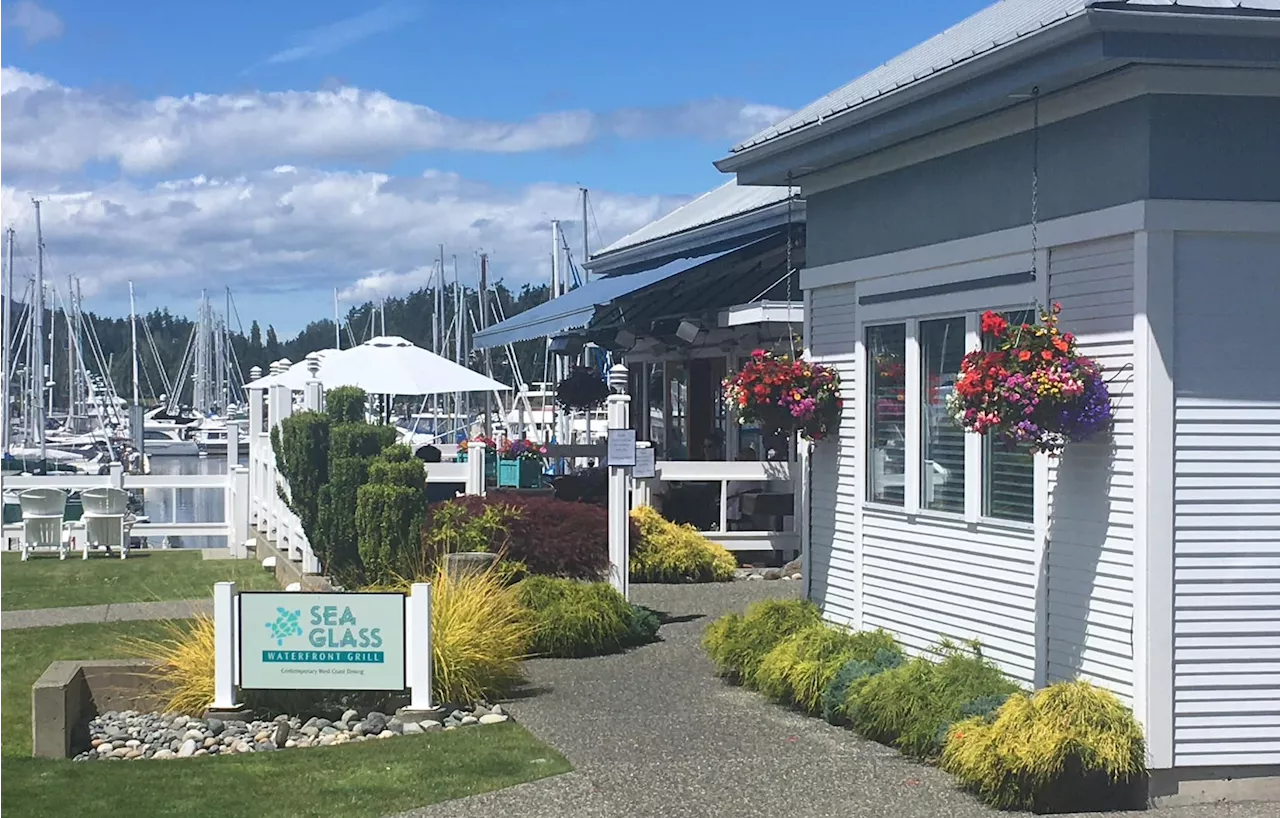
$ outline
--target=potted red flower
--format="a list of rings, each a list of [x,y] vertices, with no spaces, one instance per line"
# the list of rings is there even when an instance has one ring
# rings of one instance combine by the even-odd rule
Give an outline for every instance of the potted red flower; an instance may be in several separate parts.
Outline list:
[[[726,379],[724,383],[726,403],[737,415],[740,423],[757,422],[768,429],[798,432],[808,440],[821,440],[829,434],[838,423],[842,402],[839,393],[839,377],[833,368],[763,350],[756,350],[738,373]]]
[[[540,486],[544,464],[548,451],[546,446],[524,439],[515,439],[505,438],[499,446],[497,482],[499,487],[522,488],[536,488]]]

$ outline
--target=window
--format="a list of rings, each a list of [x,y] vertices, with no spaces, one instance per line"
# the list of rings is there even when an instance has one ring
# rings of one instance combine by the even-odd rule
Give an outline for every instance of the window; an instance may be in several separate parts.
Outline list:
[[[965,317],[957,317],[938,320],[921,321],[919,325],[920,362],[921,438],[920,506],[925,509],[963,514],[965,509],[965,433],[948,414],[945,401],[953,386],[965,352]]]
[[[1034,515],[1034,458],[1024,446],[1010,449],[986,437],[983,442],[982,475],[983,516],[1022,522],[1032,522]],[[1033,310],[1002,313],[1011,326],[1034,322],[1037,318]],[[990,340],[986,339],[983,346],[992,347]]]
[[[869,478],[868,483],[868,500],[902,506],[905,501],[905,492],[906,324],[868,327],[866,333],[869,414],[868,445]]]

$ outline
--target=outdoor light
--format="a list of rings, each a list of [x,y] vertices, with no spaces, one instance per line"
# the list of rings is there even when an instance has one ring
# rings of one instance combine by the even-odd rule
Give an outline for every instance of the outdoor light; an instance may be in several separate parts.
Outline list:
[[[686,343],[692,344],[696,339],[700,331],[700,327],[692,322],[683,319],[676,331],[676,336]]]
[[[552,339],[549,348],[551,353],[563,356],[573,356],[581,352],[584,343],[582,338],[578,336],[560,336]]]

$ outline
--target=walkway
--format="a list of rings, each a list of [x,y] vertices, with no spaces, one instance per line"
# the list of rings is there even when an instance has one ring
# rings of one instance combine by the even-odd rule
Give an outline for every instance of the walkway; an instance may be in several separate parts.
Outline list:
[[[0,614],[0,629],[4,630],[80,624],[86,624],[143,620],[158,620],[188,618],[201,614],[212,615],[212,602],[207,600],[193,601],[173,601],[118,603],[99,605],[7,611]]]
[[[579,660],[541,660],[530,663],[531,697],[510,704],[516,720],[566,755],[575,767],[573,773],[413,811],[399,818],[705,818],[756,816],[798,818],[998,818],[999,814],[956,790],[952,779],[938,769],[913,763],[891,749],[859,738],[856,734],[769,704],[762,696],[718,681],[698,643],[710,619],[769,596],[798,595],[799,582],[737,582],[716,586],[633,586],[633,598],[675,618],[660,630],[664,641],[621,655]],[[1274,805],[1242,804],[1160,810],[1162,818],[1263,818]],[[1151,813],[1110,813],[1108,818],[1133,818]]]

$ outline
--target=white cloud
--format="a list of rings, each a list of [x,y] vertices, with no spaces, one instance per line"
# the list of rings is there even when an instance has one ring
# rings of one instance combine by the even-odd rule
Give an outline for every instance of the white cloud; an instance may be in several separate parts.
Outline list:
[[[64,24],[56,14],[29,0],[23,0],[14,6],[8,22],[23,31],[25,41],[30,45],[46,40],[56,39],[64,33]]]
[[[318,56],[333,54],[355,43],[381,33],[417,17],[422,11],[393,1],[377,7],[367,12],[303,32],[293,46],[275,53],[266,60],[266,64],[281,64]]]
[[[1,69],[4,171],[67,175],[93,163],[115,163],[126,173],[156,173],[178,169],[232,172],[279,162],[302,163],[352,159],[392,158],[414,152],[443,151],[514,153],[560,149],[583,145],[606,135],[632,140],[674,135],[727,142],[749,135],[788,112],[776,107],[723,99],[690,102],[665,108],[627,109],[602,114],[581,110],[553,112],[517,122],[459,118],[379,92],[346,87],[330,91],[254,91],[237,94],[204,94],[136,100],[71,88],[12,67]]]
[[[143,186],[124,181],[46,195],[41,190],[43,231],[48,252],[47,274],[59,282],[72,273],[81,277],[85,296],[121,294],[130,279],[157,295],[170,293],[177,303],[207,287],[229,286],[240,293],[310,294],[344,287],[349,300],[399,294],[424,285],[442,242],[448,254],[457,253],[464,275],[474,269],[474,250],[489,250],[494,276],[516,284],[543,279],[549,274],[549,219],[578,212],[578,187],[539,183],[510,191],[472,182],[450,173],[430,172],[412,178],[365,172],[327,172],[298,166],[231,177],[199,176]],[[593,243],[614,241],[686,201],[683,197],[642,196],[593,191],[592,203],[602,236],[592,235]],[[36,191],[5,185],[0,191],[0,208],[17,230],[21,258],[35,245],[31,198]],[[566,222],[574,247],[580,244],[578,224]],[[29,258],[17,267],[20,277],[32,266]]]

